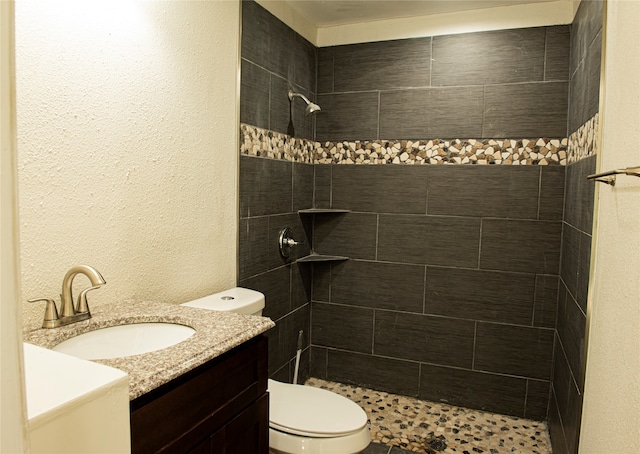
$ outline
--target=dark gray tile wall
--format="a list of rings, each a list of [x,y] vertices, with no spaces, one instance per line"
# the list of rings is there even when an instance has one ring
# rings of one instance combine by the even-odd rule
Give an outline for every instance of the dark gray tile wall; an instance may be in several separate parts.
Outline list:
[[[267,294],[265,313],[277,322],[270,333],[269,365],[272,378],[291,380],[298,330],[305,331],[301,373],[441,401],[537,419],[546,418],[551,378],[553,395],[549,409],[554,452],[575,452],[581,403],[584,305],[586,301],[593,194],[583,177],[595,164],[594,159],[567,166],[565,204],[565,168],[445,166],[316,166],[278,162],[243,156],[241,160],[239,284]],[[318,116],[318,139],[325,140],[530,136],[567,136],[598,110],[601,4],[584,0],[572,29],[566,26],[493,32],[316,49],[254,2],[243,0],[241,122],[301,137],[314,138],[314,119],[303,116],[303,102],[289,103],[285,93],[290,87],[318,101],[324,109]],[[349,262],[313,266],[292,264],[292,260],[310,250],[310,243],[298,250],[291,261],[282,261],[276,248],[277,232],[286,225],[293,227],[297,238],[313,239],[315,251],[352,256]],[[334,216],[315,216],[314,226],[302,221],[296,210],[312,206],[349,208],[355,212]],[[469,42],[486,49],[483,60],[469,46]],[[400,73],[390,61],[403,63],[411,61]],[[512,108],[514,96],[522,102],[516,111]],[[524,59],[514,50],[526,49]]]
[[[317,117],[316,138],[320,141],[391,139],[532,137],[565,137],[567,132],[567,103],[568,95],[570,34],[569,25],[522,29],[494,31],[329,47],[318,51],[318,101],[324,110]]]
[[[290,104],[287,94],[289,89],[303,94],[313,101],[316,97],[317,48],[252,0],[242,0],[241,79],[241,93],[240,122],[301,138],[314,139],[314,116],[305,116],[304,111],[306,106],[302,100],[296,99]]]
[[[240,156],[240,197],[239,272],[238,285],[257,290],[265,294],[266,304],[263,314],[273,319],[277,326],[268,332],[269,342],[269,372],[271,377],[286,381],[292,381],[295,361],[297,337],[300,330],[304,331],[304,351],[301,362],[299,380],[305,380],[309,373],[310,317],[310,307],[312,272],[308,266],[294,263],[296,259],[310,252],[305,225],[296,210],[311,207],[313,202],[313,166],[309,164],[294,163],[257,157]],[[279,231],[285,227],[291,227],[295,239],[307,242],[295,249],[289,259],[282,259],[278,247]]]
[[[599,0],[583,0],[580,5],[572,26],[571,36],[570,67],[571,81],[569,93],[570,100],[568,118],[568,134],[572,133],[599,111],[599,96],[602,36],[602,24],[603,2]]]
[[[595,187],[593,181],[587,180],[586,176],[596,172],[596,155],[566,166],[566,171],[564,216],[563,221],[559,288],[553,369],[549,415],[549,427],[554,454],[575,454],[578,450],[582,402],[587,296],[589,284],[590,260]],[[599,111],[599,95],[602,37],[603,1],[582,0],[571,28],[568,134],[572,134]]]
[[[561,243],[564,188],[564,167],[424,166],[343,166],[315,165],[316,186],[323,185],[322,193],[316,192],[316,205],[354,210],[348,213],[315,215],[312,249],[325,254],[354,254],[349,261],[314,267],[312,295],[312,373],[319,377],[396,392],[400,390],[414,396],[537,419],[546,418],[554,347]]]

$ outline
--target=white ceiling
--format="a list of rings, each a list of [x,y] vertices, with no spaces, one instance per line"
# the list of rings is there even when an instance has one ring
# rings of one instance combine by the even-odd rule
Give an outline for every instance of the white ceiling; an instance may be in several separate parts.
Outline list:
[[[325,27],[358,23],[387,19],[392,19],[468,11],[505,6],[551,2],[555,0],[394,0],[284,0],[296,11],[317,27]]]

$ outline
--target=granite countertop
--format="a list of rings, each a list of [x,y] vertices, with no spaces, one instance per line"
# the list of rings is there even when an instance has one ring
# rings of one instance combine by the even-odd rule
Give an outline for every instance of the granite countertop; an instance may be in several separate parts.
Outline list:
[[[53,329],[42,329],[38,323],[24,327],[23,341],[43,347],[50,348],[74,336],[98,329],[123,324],[154,322],[176,323],[192,327],[197,331],[186,340],[167,348],[148,353],[121,358],[96,360],[94,362],[120,369],[128,374],[130,378],[129,398],[132,400],[144,394],[251,339],[275,326],[271,319],[264,317],[212,311],[190,307],[153,302],[127,301],[117,304],[100,306],[92,310],[92,319]]]

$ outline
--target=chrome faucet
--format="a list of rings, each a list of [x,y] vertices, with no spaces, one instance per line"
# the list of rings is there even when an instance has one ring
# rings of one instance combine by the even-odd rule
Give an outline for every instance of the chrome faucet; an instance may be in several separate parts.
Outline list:
[[[58,314],[55,302],[52,298],[36,298],[27,301],[30,302],[47,301],[47,305],[45,311],[45,316],[42,328],[53,328],[89,319],[91,316],[86,298],[89,291],[99,288],[107,283],[100,273],[93,267],[86,265],[79,265],[71,268],[64,277],[62,285],[61,301],[60,308],[60,317]],[[74,278],[79,274],[85,274],[93,285],[83,290],[78,297],[77,303],[74,307],[72,291],[72,286]]]

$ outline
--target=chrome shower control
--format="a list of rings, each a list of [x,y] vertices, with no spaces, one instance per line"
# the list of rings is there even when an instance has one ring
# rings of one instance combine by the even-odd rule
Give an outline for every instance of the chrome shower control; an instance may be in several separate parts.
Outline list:
[[[287,259],[291,253],[292,248],[297,245],[304,244],[304,242],[298,242],[293,239],[292,236],[293,233],[291,227],[285,227],[280,231],[278,243],[281,256]]]

